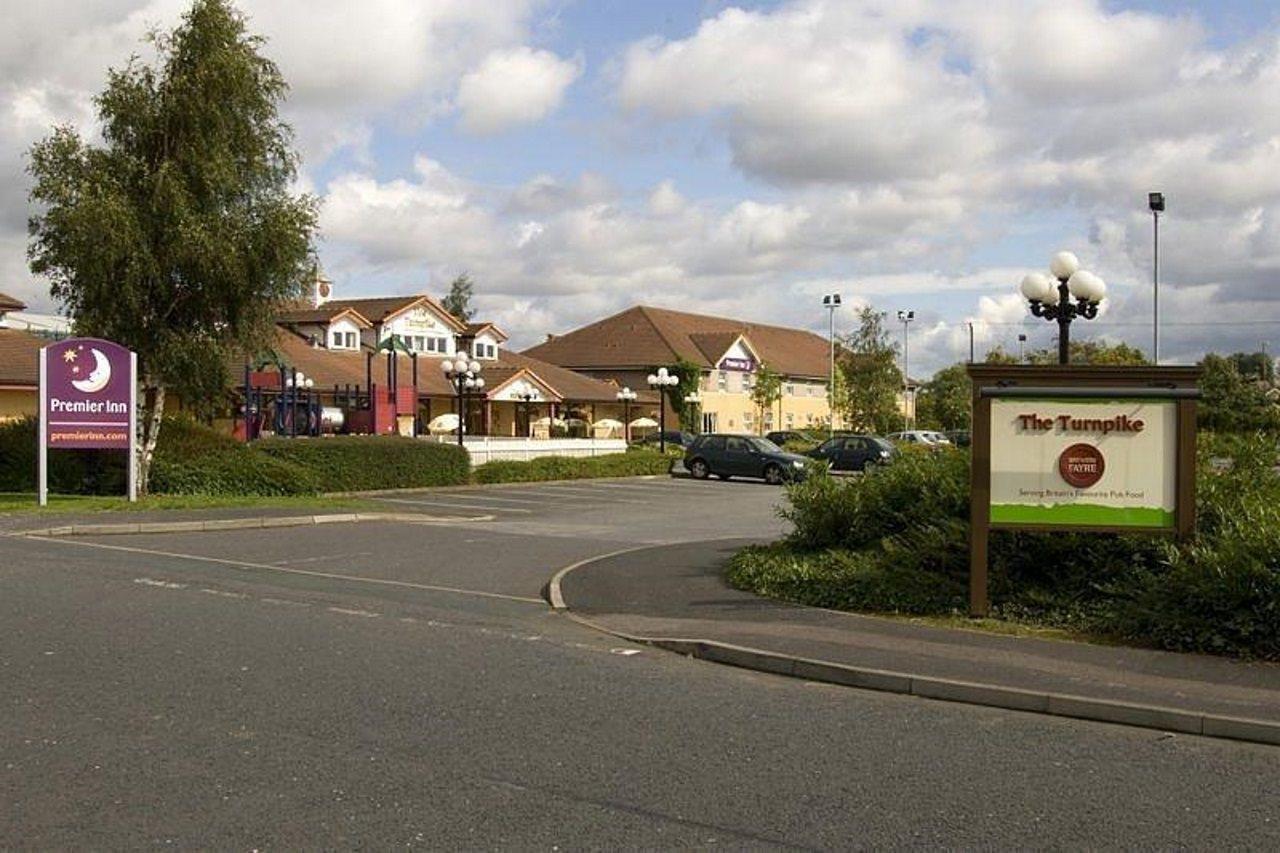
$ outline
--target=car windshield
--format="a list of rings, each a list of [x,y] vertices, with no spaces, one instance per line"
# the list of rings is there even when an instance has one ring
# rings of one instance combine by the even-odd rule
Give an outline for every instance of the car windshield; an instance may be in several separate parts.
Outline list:
[[[777,445],[765,438],[749,438],[748,441],[757,451],[769,453],[775,453],[782,451]]]

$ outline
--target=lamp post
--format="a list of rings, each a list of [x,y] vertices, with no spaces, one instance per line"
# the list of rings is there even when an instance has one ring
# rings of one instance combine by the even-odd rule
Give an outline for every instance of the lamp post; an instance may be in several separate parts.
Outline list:
[[[1153,357],[1153,363],[1158,365],[1160,357],[1159,346],[1159,305],[1158,296],[1159,274],[1159,249],[1158,230],[1159,216],[1165,209],[1165,200],[1163,194],[1159,192],[1150,192],[1148,198],[1149,208],[1153,217]]]
[[[913,310],[898,310],[897,315],[898,319],[903,325],[904,337],[903,360],[903,373],[904,405],[903,409],[904,423],[904,433],[909,427],[912,411],[911,389],[909,375],[909,325],[915,319]]]
[[[1106,293],[1106,285],[1099,276],[1079,268],[1079,261],[1072,252],[1063,251],[1055,254],[1050,263],[1051,277],[1042,273],[1032,273],[1023,278],[1020,288],[1022,294],[1029,302],[1032,315],[1059,323],[1059,365],[1069,364],[1070,323],[1076,318],[1091,319],[1096,318],[1099,305]],[[1071,296],[1076,296],[1076,302],[1072,303]],[[1054,280],[1057,284],[1055,295]]]
[[[1019,358],[1018,363],[1021,364],[1025,362],[1025,344],[1027,337],[1025,333],[1020,333],[1017,337],[1019,345]]]
[[[835,313],[841,305],[841,295],[837,293],[831,293],[823,296],[823,304],[829,313],[829,386],[828,390],[829,420],[829,438],[834,437],[835,398],[834,375],[834,358],[835,354],[834,323]]]
[[[515,399],[521,403],[524,409],[526,421],[526,438],[531,437],[532,430],[531,413],[531,404],[535,401],[539,399],[538,395],[532,392],[526,392],[515,395]]]
[[[637,392],[625,386],[615,394],[617,400],[623,403],[624,409],[624,442],[630,444],[630,407],[632,402],[637,399]]]
[[[477,361],[468,361],[464,356],[455,361],[443,360],[441,367],[446,377],[455,388],[458,402],[458,447],[464,447],[463,435],[465,423],[467,393],[478,392],[484,388],[485,380],[479,376],[483,366]]]
[[[684,398],[684,403],[688,406],[692,406],[698,416],[694,418],[694,422],[697,426],[694,433],[701,433],[701,419],[700,414],[701,397],[696,391],[688,393]]]
[[[660,367],[655,374],[650,374],[647,378],[648,385],[659,392],[660,416],[660,452],[665,454],[665,388],[677,386],[680,380],[678,376],[669,373],[667,367]]]

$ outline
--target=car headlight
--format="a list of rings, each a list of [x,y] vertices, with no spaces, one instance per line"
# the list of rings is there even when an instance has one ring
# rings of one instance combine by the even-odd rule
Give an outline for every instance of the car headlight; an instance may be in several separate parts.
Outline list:
[[[887,450],[881,450],[879,455],[883,458],[887,458],[891,455],[889,451]]]
[[[798,460],[793,460],[792,465],[796,468],[802,468],[805,466],[805,462]]]

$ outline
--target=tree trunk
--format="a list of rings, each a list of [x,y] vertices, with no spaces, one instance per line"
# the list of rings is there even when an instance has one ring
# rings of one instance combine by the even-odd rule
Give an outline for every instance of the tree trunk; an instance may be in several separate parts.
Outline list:
[[[138,448],[137,473],[138,494],[143,495],[149,494],[149,474],[161,426],[165,400],[165,389],[153,377],[144,376],[142,381],[143,401],[141,420],[142,433]]]

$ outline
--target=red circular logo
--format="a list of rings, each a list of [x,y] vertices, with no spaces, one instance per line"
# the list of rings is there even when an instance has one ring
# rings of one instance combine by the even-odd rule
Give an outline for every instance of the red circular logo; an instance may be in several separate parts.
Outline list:
[[[1067,447],[1061,454],[1058,461],[1060,475],[1070,485],[1077,488],[1087,488],[1096,484],[1105,472],[1105,460],[1100,451],[1090,444],[1079,443]]]

